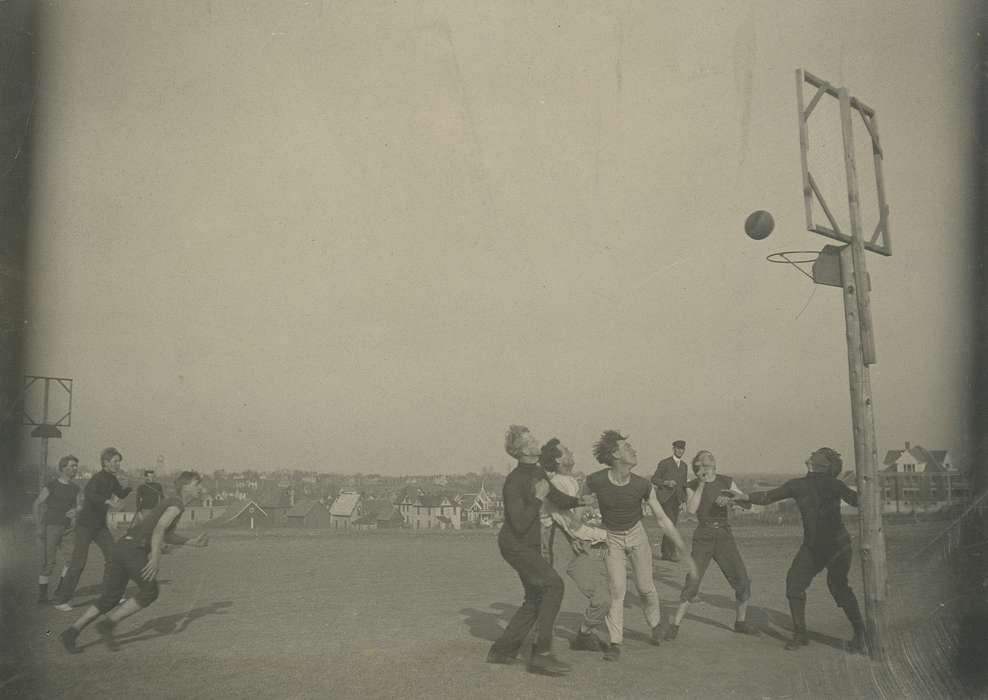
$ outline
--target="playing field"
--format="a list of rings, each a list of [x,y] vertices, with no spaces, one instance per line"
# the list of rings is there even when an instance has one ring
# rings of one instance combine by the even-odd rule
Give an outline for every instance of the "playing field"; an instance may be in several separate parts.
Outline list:
[[[121,624],[119,652],[107,651],[91,627],[80,638],[83,654],[66,655],[55,636],[78,615],[43,607],[24,639],[36,664],[1,689],[9,695],[84,698],[524,698],[650,698],[670,696],[703,698],[930,697],[935,687],[946,693],[947,618],[950,612],[942,546],[921,547],[935,538],[938,524],[890,526],[887,533],[893,598],[891,608],[893,651],[888,669],[841,651],[841,641],[850,634],[845,618],[828,597],[823,575],[811,587],[807,615],[813,643],[799,653],[782,650],[789,623],[784,593],[784,574],[800,540],[798,528],[786,526],[739,527],[736,535],[753,581],[752,617],[766,632],[755,640],[732,633],[733,594],[713,564],[677,640],[652,647],[634,594],[628,594],[624,656],[614,665],[595,653],[569,651],[568,642],[580,620],[583,598],[569,584],[557,628],[556,653],[576,665],[571,676],[555,679],[527,674],[523,664],[495,667],[484,662],[487,649],[521,601],[521,585],[499,556],[492,531],[436,532],[215,532],[209,549],[180,550],[163,558],[160,599],[153,606]],[[655,564],[655,577],[666,615],[676,602],[684,570],[664,562]],[[95,546],[74,604],[88,603],[95,597],[102,561]],[[34,604],[33,571],[25,571],[18,606],[26,610]],[[860,569],[856,553],[851,583],[860,594]]]

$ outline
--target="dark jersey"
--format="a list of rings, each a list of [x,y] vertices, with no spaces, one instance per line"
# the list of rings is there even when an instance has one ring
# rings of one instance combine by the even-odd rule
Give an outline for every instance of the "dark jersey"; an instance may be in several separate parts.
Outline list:
[[[752,504],[765,505],[791,498],[795,500],[800,511],[804,530],[804,544],[810,547],[831,544],[835,540],[847,535],[840,513],[840,504],[842,500],[852,506],[858,507],[858,494],[837,478],[827,474],[816,472],[809,472],[805,477],[791,480],[779,487],[766,492],[752,493],[749,497]]]
[[[715,501],[721,495],[721,491],[729,490],[733,482],[732,478],[726,475],[716,474],[713,482],[709,482],[704,485],[696,515],[698,520],[701,525],[710,523],[727,524],[728,514],[728,505],[717,505]],[[699,488],[699,479],[694,479],[687,484],[687,488],[694,492]]]
[[[164,511],[171,507],[179,508],[179,513],[169,525],[166,530],[165,535],[174,532],[185,508],[181,500],[177,497],[165,498],[149,513],[145,517],[135,520],[125,536],[136,541],[148,549],[150,548],[152,535]]]
[[[137,510],[146,510],[154,508],[164,496],[164,490],[160,483],[153,482],[149,482],[140,485],[137,490]]]
[[[620,486],[613,483],[608,476],[610,469],[604,469],[590,475],[586,481],[587,488],[597,496],[603,524],[606,530],[625,531],[630,529],[641,520],[643,514],[642,503],[649,501],[652,485],[647,479],[631,473],[629,483]]]
[[[534,482],[546,478],[546,473],[540,466],[520,463],[508,474],[503,487],[503,499],[505,511],[505,521],[499,533],[499,544],[502,549],[514,550],[519,549],[539,549],[541,545],[541,527],[539,519],[542,502],[534,496]],[[563,510],[580,506],[580,499],[568,495],[551,486],[547,499]]]
[[[44,486],[48,491],[48,496],[45,501],[46,510],[42,520],[44,525],[61,525],[68,528],[70,522],[66,512],[76,506],[77,498],[80,488],[74,483],[70,482],[66,484],[57,479],[53,479]]]
[[[123,499],[130,493],[131,489],[122,487],[114,474],[106,469],[102,469],[89,480],[84,488],[84,502],[77,519],[77,525],[95,529],[106,527],[106,516],[109,507],[106,502],[113,495]]]

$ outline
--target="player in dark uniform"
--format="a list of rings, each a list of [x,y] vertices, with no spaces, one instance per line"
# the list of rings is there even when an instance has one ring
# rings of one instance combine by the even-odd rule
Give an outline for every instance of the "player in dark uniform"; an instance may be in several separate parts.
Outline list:
[[[154,481],[155,471],[149,469],[144,471],[145,483],[138,486],[136,494],[136,511],[143,517],[151,510],[157,506],[160,500],[164,498],[164,487],[159,483]]]
[[[540,513],[543,501],[547,499],[563,510],[577,507],[589,501],[566,495],[550,485],[545,472],[537,463],[541,452],[540,442],[524,426],[512,425],[506,434],[505,449],[509,455],[518,460],[518,464],[507,476],[503,488],[505,520],[498,536],[499,549],[503,558],[518,574],[524,589],[524,601],[490,649],[487,658],[488,663],[509,664],[514,660],[530,630],[535,627],[536,633],[528,666],[528,671],[555,676],[570,672],[570,666],[552,655],[553,631],[564,593],[564,581],[542,555]]]
[[[787,574],[786,592],[793,621],[794,634],[792,640],[786,644],[786,650],[795,650],[809,643],[805,618],[806,590],[815,576],[826,567],[828,588],[838,606],[842,609],[853,627],[853,637],[848,646],[851,652],[866,653],[865,628],[857,599],[848,583],[848,575],[852,559],[851,538],[842,521],[840,507],[841,500],[854,507],[858,507],[858,493],[837,478],[843,467],[841,455],[827,446],[814,451],[806,462],[808,472],[805,477],[790,480],[774,490],[749,494],[746,499],[755,505],[765,505],[786,499],[794,499],[800,511],[804,530],[803,542]]]
[[[54,570],[57,554],[61,551],[63,568],[59,579],[60,583],[67,570],[74,541],[74,521],[79,503],[80,489],[73,481],[78,471],[78,459],[73,455],[67,455],[58,461],[59,476],[45,484],[33,505],[33,512],[39,538],[43,544],[43,561],[38,580],[39,603],[47,603],[49,580]]]
[[[194,538],[181,537],[174,532],[185,506],[201,493],[201,476],[195,471],[183,471],[175,481],[177,496],[164,499],[144,518],[134,523],[125,535],[113,545],[111,557],[100,598],[74,623],[60,635],[61,642],[70,653],[80,652],[75,643],[81,631],[99,616],[108,613],[97,625],[100,635],[111,649],[115,649],[114,628],[119,622],[153,603],[160,593],[156,578],[164,544],[205,547],[209,540],[205,532]],[[138,593],[121,604],[119,602],[130,579],[138,584]]]
[[[712,559],[717,564],[735,592],[736,606],[735,632],[755,636],[759,634],[758,629],[747,621],[747,611],[751,590],[751,582],[728,522],[728,513],[734,499],[745,496],[731,477],[717,473],[716,459],[712,453],[702,449],[694,458],[692,468],[696,478],[686,484],[687,498],[687,511],[697,516],[698,523],[693,535],[691,555],[697,566],[697,575],[687,577],[680,597],[681,601],[673,622],[666,631],[665,640],[676,640],[680,625],[690,605],[696,598],[703,577]],[[742,507],[751,507],[745,502]]]
[[[121,478],[126,483],[126,477],[120,470],[122,455],[116,448],[108,447],[101,452],[101,470],[92,477],[83,489],[84,499],[76,520],[72,559],[53,600],[55,609],[67,612],[73,610],[69,602],[75,592],[76,587],[87,562],[91,543],[95,542],[102,552],[104,559],[104,579],[108,572],[110,553],[113,542],[107,523],[107,515],[109,508],[118,508],[120,503],[132,490],[121,483]]]

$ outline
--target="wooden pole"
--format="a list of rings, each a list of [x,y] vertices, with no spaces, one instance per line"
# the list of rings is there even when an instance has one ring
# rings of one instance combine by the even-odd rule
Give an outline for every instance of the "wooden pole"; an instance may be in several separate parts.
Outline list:
[[[846,88],[842,87],[838,89],[846,174],[852,240],[850,246],[853,257],[854,273],[863,359],[865,366],[876,363],[875,347],[870,308],[870,282],[867,273],[859,203],[859,193],[854,146],[851,106],[851,99]]]
[[[860,550],[863,574],[866,631],[871,658],[884,661],[885,651],[883,636],[886,628],[885,601],[887,594],[887,577],[884,534],[882,524],[882,492],[877,470],[878,460],[869,369],[865,363],[862,341],[863,330],[859,312],[861,303],[855,257],[851,246],[845,246],[840,253],[847,344],[853,437],[860,513]]]
[[[41,439],[41,453],[39,471],[39,493],[45,485],[47,478],[48,448],[48,437],[44,435]],[[45,376],[44,381],[43,408],[43,413],[42,424],[46,430],[49,418],[50,379]]]

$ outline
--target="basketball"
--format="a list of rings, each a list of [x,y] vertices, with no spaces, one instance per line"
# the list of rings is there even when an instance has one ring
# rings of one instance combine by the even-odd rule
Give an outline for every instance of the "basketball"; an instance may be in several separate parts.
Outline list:
[[[750,214],[747,218],[744,226],[746,234],[751,238],[755,240],[761,240],[767,237],[774,230],[774,220],[772,216],[769,212],[763,210],[759,210]]]

